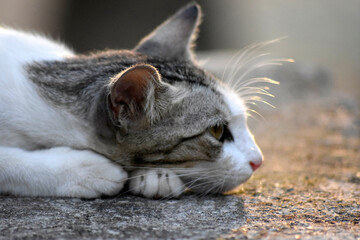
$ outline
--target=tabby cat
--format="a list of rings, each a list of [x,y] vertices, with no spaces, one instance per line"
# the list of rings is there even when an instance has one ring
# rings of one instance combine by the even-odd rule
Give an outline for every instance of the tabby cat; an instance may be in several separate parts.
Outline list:
[[[89,198],[118,194],[128,181],[131,193],[148,197],[177,197],[187,188],[203,194],[224,192],[232,189],[247,180],[261,164],[263,157],[247,127],[246,120],[246,108],[244,102],[233,89],[199,67],[195,61],[191,47],[194,42],[201,14],[199,5],[192,4],[183,8],[148,35],[132,50],[112,50],[83,55],[77,55],[63,45],[40,36],[0,27],[0,193],[27,196],[59,196]]]

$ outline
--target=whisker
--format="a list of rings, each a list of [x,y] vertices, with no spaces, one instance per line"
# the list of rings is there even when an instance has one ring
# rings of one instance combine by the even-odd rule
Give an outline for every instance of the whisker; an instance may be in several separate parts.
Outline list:
[[[207,182],[207,184],[213,183],[212,184],[214,185],[206,191],[201,193],[197,193],[199,194],[196,196],[203,197],[209,194],[214,193],[219,193],[221,189],[222,188],[219,188],[221,184],[221,182],[217,182],[215,185],[213,182]],[[216,189],[218,188],[220,189],[215,191],[214,189]]]
[[[225,73],[227,73],[228,67],[229,66],[231,62],[235,60],[235,61],[231,66],[233,68],[238,65],[239,61],[243,59],[245,55],[249,53],[247,52],[251,52],[254,47],[255,49],[256,43],[254,43],[245,47],[239,51],[234,55],[232,56],[226,65],[222,75],[222,79],[225,79],[229,81],[232,81],[232,79],[228,78],[228,75],[225,76]],[[234,59],[238,59],[236,60]]]
[[[276,107],[263,99],[261,97],[257,96],[253,96],[250,98],[252,101],[249,102],[245,101],[246,103],[251,104],[256,106],[258,105],[254,102],[251,102],[253,101],[260,102],[265,104],[275,109]]]
[[[193,169],[187,169],[190,171],[186,173],[175,173],[175,171],[173,176],[169,176],[169,178],[178,177],[184,177],[193,175],[202,174],[200,173],[206,174],[211,173],[211,171],[205,170],[206,169],[199,171],[201,170]],[[139,177],[139,175],[135,176],[129,177],[126,179],[129,180],[135,179]],[[153,170],[158,170],[156,169],[150,169]],[[161,170],[160,167],[159,170]],[[166,169],[168,169],[167,167]]]
[[[188,168],[174,167],[160,167],[144,166],[133,166],[126,168],[130,171],[132,171],[140,169],[151,170],[160,170],[165,169],[175,171],[199,171],[199,169]]]
[[[219,183],[214,184],[211,188],[210,188],[206,191],[201,194],[204,196],[205,196],[212,192],[213,190],[217,188]]]
[[[239,73],[240,69],[244,68],[249,65],[250,65],[250,63],[255,61],[256,59],[269,55],[268,53],[264,54],[259,54],[255,56],[248,59],[245,59],[243,64],[240,64],[240,62],[235,63],[239,65],[235,66],[234,67],[232,72],[232,76],[231,74],[230,79],[234,79],[232,81],[236,80],[236,85],[240,80],[241,82],[242,78],[235,78],[238,73]]]
[[[245,97],[249,95],[251,95],[252,98],[254,94],[256,94],[265,95],[273,98],[274,96],[274,95],[270,93],[266,90],[264,88],[258,87],[246,87],[244,88],[238,92],[239,96],[244,99],[246,100]]]
[[[255,120],[257,121],[260,119],[258,119],[254,116],[251,114],[247,112],[246,111],[246,116],[249,117],[250,117]]]
[[[254,71],[267,66],[280,66],[287,61],[291,63],[295,61],[290,58],[268,58],[269,54],[267,51],[267,47],[271,44],[276,43],[287,37],[281,37],[273,40],[258,43],[254,43],[244,48],[232,56],[226,65],[222,75],[224,81],[241,97],[245,104],[249,104],[257,106],[256,102],[265,104],[273,108],[276,107],[257,95],[261,95],[265,96],[274,97],[274,95],[269,92],[269,86],[255,86],[260,83],[279,85],[279,82],[266,77],[255,77],[244,80],[247,76],[251,75]],[[260,115],[257,111],[255,115]]]
[[[235,75],[240,69],[250,65],[250,63],[259,58],[268,55],[268,53],[259,53],[257,56],[252,55],[269,45],[280,41],[286,37],[282,37],[280,38],[279,38],[268,41],[258,43],[254,43],[244,48],[231,57],[227,64],[226,65],[222,75],[222,79],[227,82],[231,86],[232,86],[234,81],[237,80],[242,80],[242,78],[235,79]],[[231,70],[230,75],[232,77],[229,77],[228,70],[229,70],[229,66],[231,66]],[[280,59],[291,62],[294,60],[290,59]],[[279,59],[273,59],[276,60],[281,60]]]
[[[192,188],[196,182],[197,182],[203,179],[202,177],[208,174],[206,173],[205,173],[201,175],[197,178],[193,180],[188,183],[186,183],[188,186],[188,188]],[[213,171],[211,172],[210,170],[210,173],[215,172]]]
[[[254,113],[259,116],[264,120],[266,119],[259,113],[255,110],[251,109],[248,109],[246,110]]]
[[[257,64],[252,67],[251,67],[247,70],[238,78],[238,82],[240,82],[248,75],[254,71],[262,67],[269,66],[280,66],[283,64],[276,62],[271,62],[263,61],[265,62],[261,62]]]
[[[279,82],[269,78],[265,77],[258,77],[256,78],[251,78],[247,80],[240,82],[239,83],[239,87],[244,87],[255,84],[260,83],[267,83],[277,85],[281,84]]]
[[[184,182],[182,186],[185,190],[187,188],[191,188],[195,186],[199,186],[203,184],[209,184],[213,182],[209,180],[210,181],[203,182],[207,175],[214,175],[212,174],[218,171],[217,169],[208,170],[210,169],[190,169],[182,168],[184,169],[180,169],[185,173],[177,173],[173,172],[176,174],[169,176],[170,179],[176,177],[182,177],[193,176],[197,176],[197,177],[189,182],[185,183]],[[129,184],[129,189],[126,191],[119,194],[120,196],[133,191],[136,188],[130,188]],[[172,197],[173,193],[171,192],[165,196],[162,197],[162,199],[167,199],[171,197]],[[141,169],[151,169],[153,170],[157,168],[155,168],[143,167],[139,167],[141,171]],[[136,178],[139,178],[139,176],[134,176],[128,178],[129,181]],[[197,182],[202,181],[199,183]],[[160,168],[158,168],[158,169],[162,169]]]

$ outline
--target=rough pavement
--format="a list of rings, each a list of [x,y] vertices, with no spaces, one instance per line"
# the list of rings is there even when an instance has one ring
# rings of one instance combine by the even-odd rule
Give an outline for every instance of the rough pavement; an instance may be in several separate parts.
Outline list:
[[[98,199],[93,201],[74,199],[28,198],[1,197],[0,212],[0,239],[19,238],[42,238],[46,239],[61,238],[69,239],[74,238],[92,239],[97,238],[116,238],[137,239],[200,238],[207,239],[221,234],[225,234],[232,229],[244,223],[245,216],[243,198],[231,196],[218,196],[204,197],[186,196],[178,200],[152,200],[131,196],[122,196],[117,198],[107,199]]]

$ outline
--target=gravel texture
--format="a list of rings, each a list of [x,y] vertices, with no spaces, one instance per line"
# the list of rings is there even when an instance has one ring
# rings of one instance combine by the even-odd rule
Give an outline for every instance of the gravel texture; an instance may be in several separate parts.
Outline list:
[[[235,229],[240,225],[245,223],[244,199],[233,196],[212,196],[204,198],[199,198],[195,196],[185,196],[178,200],[152,200],[131,196],[122,196],[117,198],[88,201],[76,199],[28,198],[2,197],[1,202],[0,239],[37,238],[53,239],[58,238],[68,239],[77,238],[89,239],[100,238],[125,238],[136,239],[201,238],[205,239],[214,237],[220,234],[227,234],[230,229]]]

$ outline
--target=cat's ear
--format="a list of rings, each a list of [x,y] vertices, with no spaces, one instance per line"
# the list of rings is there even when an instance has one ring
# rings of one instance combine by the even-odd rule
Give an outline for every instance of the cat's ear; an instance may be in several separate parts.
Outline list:
[[[108,102],[110,113],[114,123],[123,129],[127,130],[134,127],[139,128],[149,125],[154,119],[156,115],[155,103],[157,95],[159,92],[163,91],[164,85],[158,72],[153,66],[146,64],[140,64],[128,68],[114,77],[111,81],[108,98]]]
[[[200,25],[201,11],[200,6],[196,4],[190,4],[180,10],[143,39],[139,43],[134,50],[149,56],[161,57],[167,59],[190,60],[192,57],[191,47],[192,48],[196,39],[199,23]]]

